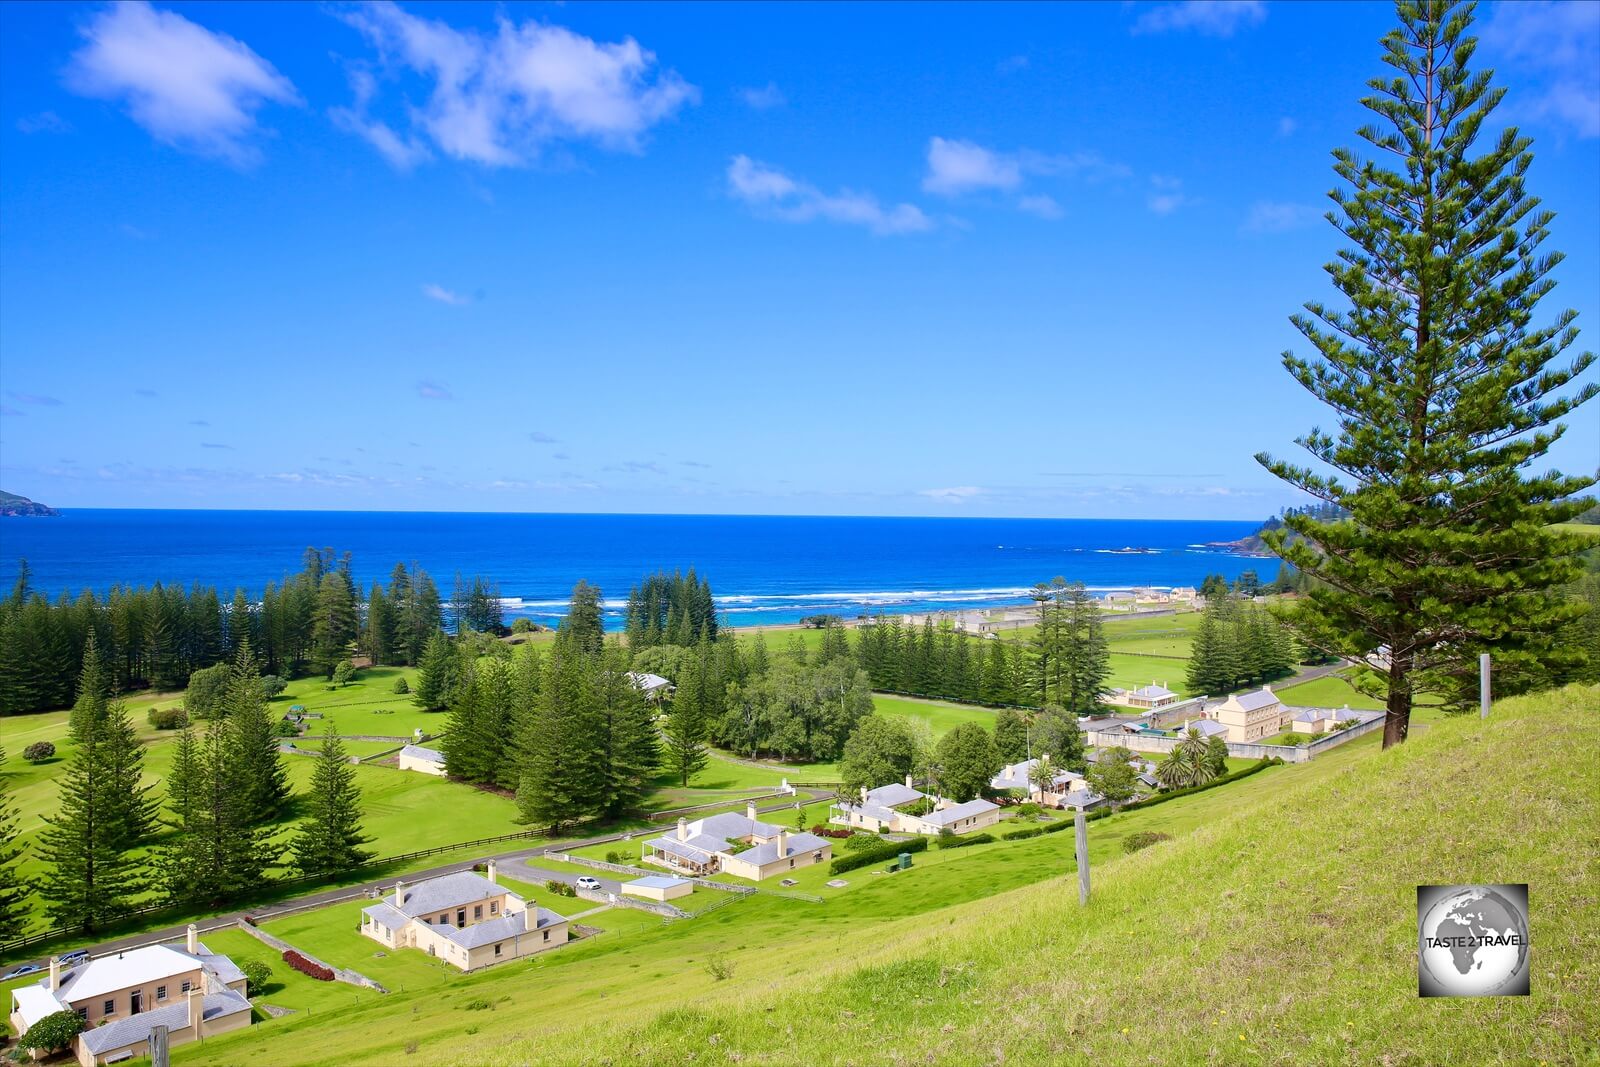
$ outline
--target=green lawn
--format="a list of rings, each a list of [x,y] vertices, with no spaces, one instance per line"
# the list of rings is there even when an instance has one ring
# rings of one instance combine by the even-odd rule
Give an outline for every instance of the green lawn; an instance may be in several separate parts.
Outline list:
[[[667,924],[641,923],[508,969],[451,977],[445,986],[399,994],[316,1024],[291,1017],[251,1035],[227,1036],[174,1054],[181,1063],[390,1063],[415,1042],[419,1062],[481,1063],[556,1058],[573,1048],[602,1049],[629,1062],[679,1062],[674,1049],[653,1045],[635,1057],[626,1050],[652,1039],[641,1022],[673,1007],[746,1000],[927,942],[933,930],[972,929],[975,922],[1009,929],[1014,909],[1069,892],[1060,875],[1071,870],[1072,834],[1060,833],[1027,840],[917,853],[911,870],[890,875],[865,868],[843,874],[844,889],[828,889],[826,866],[798,871],[799,889],[825,897],[820,906],[758,893],[700,919]],[[1218,822],[1280,828],[1284,800],[1301,788],[1339,782],[1378,754],[1376,738],[1364,737],[1310,764],[1277,767],[1221,788],[1091,823],[1091,853],[1104,900],[1142,900],[1155,890],[1122,891],[1110,880],[1126,864],[1120,843],[1133,831],[1158,830],[1178,837],[1210,835]],[[1181,872],[1152,884],[1174,896],[1150,925],[1152,935],[1206,913],[1221,886],[1236,884],[1223,874],[1178,894],[1170,884]],[[854,1054],[845,1044],[829,1051],[804,1044],[746,1062],[879,1062],[893,1056]],[[464,1001],[502,997],[540,1006],[538,1012],[463,1012]],[[723,956],[734,965],[734,980],[718,983],[705,969],[711,955]],[[743,1039],[751,1025],[765,1026],[760,1017],[727,1021],[723,1039]],[[1132,956],[1114,967],[1130,977],[1143,973]],[[1025,969],[1030,983],[1057,970],[1041,965]],[[812,998],[807,1016],[815,1022],[818,1005],[844,1001]],[[800,1042],[813,1042],[817,1035],[795,1021]],[[1240,855],[1230,849],[1215,860],[1235,863]],[[1250,820],[1240,814],[1259,810],[1266,818]],[[1017,1056],[1008,1062],[1033,1062],[1039,1057]],[[936,971],[927,988],[940,989]],[[699,1034],[697,1049],[710,1048]]]
[[[1285,704],[1293,706],[1339,708],[1347,705],[1355,710],[1382,710],[1385,705],[1362,694],[1337,675],[1331,675],[1298,685],[1274,690]]]
[[[873,700],[875,713],[883,716],[919,719],[927,723],[936,740],[959,724],[975,722],[992,731],[995,723],[995,709],[936,701],[875,694]]]

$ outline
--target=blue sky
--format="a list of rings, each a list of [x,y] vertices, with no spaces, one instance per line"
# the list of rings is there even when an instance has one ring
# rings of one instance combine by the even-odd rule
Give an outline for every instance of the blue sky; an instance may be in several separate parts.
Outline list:
[[[1393,19],[1388,4],[1164,3],[980,6],[6,4],[0,7],[0,474],[4,488],[62,506],[712,512],[1256,518],[1296,499],[1251,461],[1327,418],[1278,365],[1280,351],[1305,348],[1286,316],[1328,289],[1321,268],[1338,245],[1323,212],[1332,147],[1354,144],[1364,80],[1380,72],[1377,42]],[[1537,139],[1530,189],[1558,214],[1548,246],[1567,253],[1549,309],[1576,307],[1588,350],[1600,315],[1600,5],[1519,3],[1480,10],[1481,58],[1509,90],[1502,113]],[[1580,412],[1553,461],[1580,472],[1600,465],[1600,404]]]

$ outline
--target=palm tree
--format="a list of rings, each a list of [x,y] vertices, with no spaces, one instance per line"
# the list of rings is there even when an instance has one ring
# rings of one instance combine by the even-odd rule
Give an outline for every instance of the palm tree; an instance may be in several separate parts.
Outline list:
[[[1196,728],[1192,727],[1158,769],[1158,777],[1167,788],[1177,788],[1206,784],[1217,776],[1216,771],[1208,759],[1208,744]]]
[[[1041,802],[1044,794],[1049,791],[1059,773],[1053,762],[1047,757],[1041,757],[1029,771],[1029,778],[1031,783],[1039,792]]]

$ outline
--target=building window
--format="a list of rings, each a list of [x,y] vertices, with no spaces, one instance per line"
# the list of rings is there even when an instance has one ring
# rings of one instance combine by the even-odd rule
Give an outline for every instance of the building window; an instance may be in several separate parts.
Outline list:
[[[88,1022],[87,1021],[88,1012],[86,1007],[78,1007],[75,1011],[82,1021]]]
[[[107,998],[103,1003],[103,1014],[109,1015],[115,1013],[115,1000]]]
[[[543,941],[548,942],[550,938],[550,934],[548,930],[544,930],[543,933]]]
[[[156,997],[157,1001],[165,1001],[167,998],[167,987],[164,985],[158,985],[156,988]]]
[[[498,901],[491,901],[489,905],[490,913],[491,915],[495,915],[498,910]]]
[[[501,956],[502,952],[502,946],[499,942],[494,945],[494,955],[497,957]]]
[[[187,994],[191,989],[191,982],[185,979],[181,984],[180,993]]]
[[[474,920],[481,920],[483,916],[483,905],[474,905]]]
[[[442,913],[439,918],[439,923],[442,925],[448,925],[449,921],[448,913]]]

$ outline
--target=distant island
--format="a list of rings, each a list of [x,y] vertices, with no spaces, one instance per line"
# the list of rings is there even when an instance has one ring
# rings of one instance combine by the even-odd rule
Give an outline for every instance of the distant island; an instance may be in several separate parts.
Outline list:
[[[1288,508],[1278,515],[1270,518],[1252,534],[1238,540],[1206,543],[1205,547],[1221,549],[1235,555],[1271,558],[1277,556],[1266,543],[1264,534],[1285,526],[1284,517],[1295,514],[1306,514],[1317,520],[1330,521],[1345,517],[1346,513],[1335,505],[1320,504],[1299,508]],[[1291,538],[1299,536],[1291,534]]]
[[[60,514],[56,509],[19,495],[0,490],[0,516],[45,517],[54,517]]]

